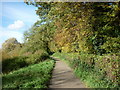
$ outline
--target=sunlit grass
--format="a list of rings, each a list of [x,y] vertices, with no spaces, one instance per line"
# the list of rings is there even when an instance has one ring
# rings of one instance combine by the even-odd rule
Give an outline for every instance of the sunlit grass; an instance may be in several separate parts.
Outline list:
[[[109,66],[107,65],[112,66],[114,62],[114,66],[118,64],[117,62],[118,62],[119,57],[114,55],[114,57],[111,55],[106,55],[102,56],[90,54],[82,54],[66,53],[56,53],[53,55],[52,56],[64,61],[69,64],[70,67],[73,68],[75,75],[79,78],[84,82],[85,82],[86,85],[91,88],[118,88],[119,79],[118,81],[117,77],[119,77],[118,73],[117,72],[118,67],[116,66],[114,70],[112,67],[106,67]],[[108,72],[114,72],[115,74],[115,75],[111,73]],[[116,78],[111,78],[110,75],[113,77],[113,76]],[[109,61],[109,62],[106,61],[110,60]],[[112,71],[109,70],[111,69]]]
[[[27,67],[11,72],[8,74],[3,75],[2,77],[3,83],[2,81],[3,88],[47,88],[47,85],[51,76],[51,72],[53,68],[54,64],[54,61],[49,59],[48,60],[41,62],[37,64],[31,65]]]

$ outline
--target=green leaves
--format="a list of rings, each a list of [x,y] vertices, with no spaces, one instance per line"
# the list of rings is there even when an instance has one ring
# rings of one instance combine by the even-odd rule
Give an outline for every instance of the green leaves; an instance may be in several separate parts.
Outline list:
[[[38,49],[39,48],[43,48],[46,50],[48,49],[48,52],[50,52],[50,45],[54,45],[57,49],[55,50],[60,50],[64,52],[83,52],[100,54],[107,53],[105,52],[105,48],[103,49],[99,48],[106,42],[107,39],[105,38],[108,37],[115,38],[113,37],[119,38],[120,33],[119,26],[119,3],[117,2],[113,3],[105,2],[106,3],[93,2],[95,3],[89,2],[84,3],[80,2],[63,2],[65,3],[59,2],[49,2],[51,3],[43,2],[34,2],[33,1],[34,5],[38,7],[37,13],[41,19],[41,21],[37,21],[34,25],[31,31],[25,36],[28,37],[29,35],[29,46],[30,44],[35,47],[28,47],[34,49],[34,51]],[[54,42],[54,44],[50,44],[50,42]],[[52,48],[51,49],[51,51],[54,51]],[[45,46],[46,47],[48,48],[45,49]]]
[[[120,47],[120,38],[115,38],[107,37],[107,41],[101,46],[101,48],[106,50],[107,53],[119,53]]]
[[[73,68],[74,72],[76,75],[78,77],[86,83],[88,87],[95,88],[118,88],[119,86],[119,62],[120,54],[107,54],[103,56],[93,54],[83,53],[57,53],[53,54],[53,57],[57,57],[57,58],[65,61],[66,62]]]

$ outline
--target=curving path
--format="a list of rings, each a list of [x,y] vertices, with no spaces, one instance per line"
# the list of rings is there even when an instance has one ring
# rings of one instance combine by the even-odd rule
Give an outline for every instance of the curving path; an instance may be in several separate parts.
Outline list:
[[[53,71],[52,78],[50,82],[49,88],[86,88],[86,87],[79,79],[75,77],[71,68],[66,65],[66,63],[58,59],[51,57],[56,60],[56,64],[54,70]]]

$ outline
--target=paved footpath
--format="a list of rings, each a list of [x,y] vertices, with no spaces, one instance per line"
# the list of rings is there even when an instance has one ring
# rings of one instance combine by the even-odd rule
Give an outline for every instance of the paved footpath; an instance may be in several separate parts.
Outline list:
[[[53,71],[52,78],[50,82],[49,88],[86,88],[86,87],[78,78],[77,79],[73,73],[72,69],[69,67],[68,67],[66,63],[62,61],[55,58],[54,58],[56,61],[55,67]]]

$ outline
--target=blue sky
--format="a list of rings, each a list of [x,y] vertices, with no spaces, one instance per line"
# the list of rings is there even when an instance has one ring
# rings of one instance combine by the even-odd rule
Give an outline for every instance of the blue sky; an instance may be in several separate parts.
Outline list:
[[[39,18],[36,14],[35,10],[37,10],[37,8],[33,6],[29,5],[27,5],[23,2],[0,2],[0,19],[2,22],[2,24],[0,24],[0,48],[1,48],[2,43],[9,38],[14,37],[20,42],[22,43],[23,41],[23,33],[31,27]]]

